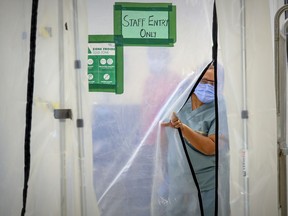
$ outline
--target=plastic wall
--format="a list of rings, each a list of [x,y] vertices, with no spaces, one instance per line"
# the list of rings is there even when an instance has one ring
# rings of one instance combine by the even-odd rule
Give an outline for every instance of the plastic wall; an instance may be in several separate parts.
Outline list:
[[[213,1],[185,0],[164,1],[176,5],[177,15],[177,40],[174,47],[124,47],[124,93],[120,95],[109,93],[89,93],[86,74],[87,42],[87,34],[113,34],[113,7],[115,0],[57,1],[53,0],[48,2],[39,1],[36,48],[34,96],[31,138],[31,164],[26,211],[27,215],[160,215],[167,206],[164,200],[159,200],[158,193],[165,173],[163,167],[165,162],[161,145],[163,132],[159,123],[169,120],[172,111],[179,111],[204,69],[212,60],[212,35]],[[219,150],[219,163],[228,161],[229,169],[219,166],[218,173],[226,171],[224,176],[218,175],[218,215],[242,215],[277,215],[278,211],[276,111],[273,58],[273,17],[277,6],[274,1],[251,0],[247,1],[233,1],[217,0],[218,30],[218,62],[224,69],[225,82],[218,80],[218,84],[223,84],[223,97],[226,102],[221,101],[222,92],[218,92],[218,112],[222,107],[226,113],[218,114],[219,131],[226,129],[221,123],[229,127],[225,133],[229,139],[229,155],[226,150]],[[2,0],[0,3],[1,51],[0,162],[0,215],[20,215],[22,206],[22,194],[24,178],[24,147],[27,77],[29,58],[31,7],[33,1],[14,1]],[[60,120],[54,118],[54,109],[72,109],[72,119]],[[167,133],[174,142],[181,144],[177,131],[171,129]],[[200,215],[199,199],[195,199],[192,206],[187,205],[196,214]],[[183,148],[179,145],[175,145],[178,158],[184,158]],[[81,69],[75,69],[74,60],[82,60]],[[84,119],[84,128],[77,127],[78,118]],[[195,183],[186,187],[196,193]],[[229,177],[229,184],[223,184],[222,178]],[[188,168],[185,161],[180,167]],[[142,0],[136,2],[155,2]]]
[[[269,21],[274,15],[269,13],[269,2],[251,1],[246,1],[245,10],[245,20],[246,25],[245,34],[245,47],[238,47],[234,49],[230,44],[240,44],[241,23],[236,18],[235,14],[230,14],[231,19],[220,15],[222,3],[219,1],[219,19],[224,21],[219,23],[220,42],[223,48],[223,58],[230,72],[233,73],[228,83],[231,84],[230,89],[236,89],[235,85],[239,84],[238,89],[241,91],[235,90],[232,97],[242,99],[232,102],[234,100],[227,100],[227,106],[230,107],[231,113],[241,113],[232,111],[237,107],[242,110],[245,99],[249,115],[247,122],[236,121],[235,128],[238,131],[243,130],[243,124],[247,124],[247,140],[248,148],[246,156],[248,160],[246,164],[248,183],[248,213],[252,215],[277,215],[277,152],[275,112],[275,100],[273,48],[273,38],[271,33],[273,29],[273,24]],[[239,158],[238,162],[230,161],[235,169],[231,169],[232,175],[232,182],[238,182],[237,186],[232,187],[232,197],[239,198],[239,202],[231,202],[235,212],[242,212],[245,205],[245,194],[240,198],[243,191],[243,185],[244,173],[239,175],[243,165],[241,158],[242,146],[245,141],[241,135],[241,142],[234,130],[234,136],[230,134],[230,138],[234,139],[235,145],[231,145],[231,158]],[[241,78],[243,75],[243,66],[240,61],[242,54],[239,52],[244,52],[245,58],[246,81]],[[229,24],[229,31],[232,32],[229,40],[221,30],[221,26],[226,29]],[[246,82],[246,95],[246,99],[243,98],[244,87],[243,82]],[[230,4],[228,12],[235,10],[235,5]],[[236,21],[235,24],[227,23],[227,20],[231,20]],[[231,115],[231,121],[235,121],[236,116]],[[271,25],[264,25],[264,23],[271,23]],[[242,72],[238,69],[242,68]],[[242,79],[242,83],[238,81]],[[225,49],[227,54],[224,53]]]
[[[151,204],[153,207],[153,190],[151,203],[145,199],[144,191],[148,190],[150,184],[157,188],[157,183],[154,178],[150,179],[151,173],[144,172],[150,169],[154,170],[159,158],[157,147],[150,147],[150,151],[144,147],[159,122],[170,117],[168,113],[172,111],[172,104],[180,107],[182,94],[173,97],[171,93],[185,76],[194,72],[197,77],[205,64],[211,60],[212,36],[212,1],[168,1],[177,6],[177,42],[170,48],[124,47],[125,91],[123,95],[103,94],[99,93],[93,94],[94,125],[93,130],[94,162],[94,184],[98,199],[101,215],[126,214],[129,208],[135,215],[147,215]],[[277,149],[273,54],[273,12],[269,1],[220,1],[216,1],[219,27],[219,56],[218,60],[224,67],[225,80],[224,87],[229,133],[230,159],[230,185],[224,185],[230,189],[230,199],[228,209],[231,208],[231,215],[277,215],[278,210],[277,201]],[[89,1],[89,8],[89,29],[89,34],[113,34],[113,17],[112,10],[114,1]],[[219,203],[218,210],[218,215],[228,215],[223,208]],[[148,127],[143,126],[143,117],[148,123]],[[163,72],[158,74],[152,74],[154,69]],[[221,188],[219,184],[219,199],[221,203]],[[159,145],[159,136],[157,141],[151,142],[155,145]],[[151,207],[153,209],[151,215],[160,215],[154,212],[155,208]],[[165,65],[165,68],[156,68],[160,65]],[[149,114],[156,117],[149,120]],[[159,63],[153,63],[156,57]],[[220,149],[219,153],[220,161],[222,153]],[[220,121],[224,117],[219,114]],[[155,172],[154,177],[161,174]],[[140,2],[154,2],[152,1],[136,1]],[[174,77],[170,80],[171,73]],[[194,211],[196,215],[201,213]]]
[[[177,32],[177,41],[173,47],[166,47],[124,46],[124,93],[120,95],[108,93],[91,93],[93,101],[93,133],[94,185],[99,205],[100,215],[161,215],[170,207],[160,203],[159,192],[165,178],[165,167],[160,164],[165,164],[167,143],[160,138],[162,133],[158,122],[167,121],[172,112],[172,108],[178,111],[183,104],[192,88],[191,84],[195,83],[205,66],[212,61],[212,33],[213,1],[202,2],[198,1],[188,1],[184,3],[179,1],[171,2],[176,6],[177,20],[176,24]],[[115,1],[89,1],[89,35],[113,35],[113,8]],[[199,202],[195,201],[197,206],[186,213],[200,214]],[[194,71],[194,75],[188,81],[189,85],[183,80]],[[188,183],[192,188],[195,193],[195,183]],[[179,149],[179,158],[183,157],[183,150]],[[175,142],[182,143],[176,136]],[[183,167],[188,168],[184,159]],[[190,194],[194,199],[197,193]],[[136,1],[144,3],[155,1]],[[185,87],[177,86],[182,82]],[[162,149],[162,144],[166,146]]]
[[[26,215],[80,215],[86,209],[88,215],[97,215],[97,208],[95,196],[93,191],[92,176],[89,172],[92,168],[91,145],[92,138],[89,120],[89,107],[87,103],[86,55],[87,43],[87,24],[86,9],[86,5],[84,1],[77,5],[77,1],[39,1],[38,9],[37,24],[33,106],[31,138],[31,160],[26,209]],[[1,155],[0,170],[1,174],[0,199],[0,215],[20,215],[22,207],[22,193],[24,185],[24,152],[27,82],[30,46],[30,28],[32,9],[32,1],[0,1],[1,21],[1,98],[2,104],[0,108],[1,121],[0,148]],[[84,160],[78,150],[80,146],[79,137],[80,133],[76,123],[80,112],[79,107],[82,108],[84,123],[84,149],[88,153]],[[72,109],[72,119],[60,120],[54,118],[54,109]],[[76,59],[82,61],[82,68],[76,71],[73,64]],[[82,94],[83,104],[79,104],[78,91]],[[81,203],[82,197],[86,198],[84,209]],[[86,168],[86,172],[81,173],[81,166]],[[79,32],[75,32],[77,23]],[[84,165],[79,165],[82,159]],[[81,191],[87,193],[81,196]]]

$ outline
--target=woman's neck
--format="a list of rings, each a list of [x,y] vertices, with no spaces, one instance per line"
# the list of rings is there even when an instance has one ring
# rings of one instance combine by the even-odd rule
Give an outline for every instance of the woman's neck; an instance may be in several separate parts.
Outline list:
[[[194,110],[198,108],[204,104],[197,98],[197,97],[194,93],[191,95],[192,109],[193,110]]]

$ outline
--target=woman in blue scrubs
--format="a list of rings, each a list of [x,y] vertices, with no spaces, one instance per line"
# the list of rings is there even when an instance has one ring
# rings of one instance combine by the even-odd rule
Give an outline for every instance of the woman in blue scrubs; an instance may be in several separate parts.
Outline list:
[[[176,116],[174,112],[170,122],[164,123],[164,126],[169,126],[176,129],[180,128],[182,134],[186,145],[187,145],[187,151],[197,178],[197,184],[199,185],[204,213],[204,216],[213,216],[215,209],[215,164],[215,119],[214,86],[214,68],[212,64],[205,73],[196,88],[194,92]],[[183,176],[183,178],[193,178],[191,176]],[[180,205],[178,210],[181,209]]]

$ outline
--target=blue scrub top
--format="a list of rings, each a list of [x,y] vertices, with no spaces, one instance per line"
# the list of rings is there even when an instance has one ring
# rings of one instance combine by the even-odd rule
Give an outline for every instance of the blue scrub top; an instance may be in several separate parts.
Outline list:
[[[196,109],[192,110],[192,102],[190,98],[183,107],[178,114],[178,116],[182,122],[191,128],[195,131],[205,136],[209,136],[210,135],[215,134],[215,103],[213,102],[207,104],[203,104],[203,105]],[[194,170],[196,175],[197,179],[201,192],[210,190],[215,188],[215,174],[216,168],[215,159],[215,155],[211,156],[206,155],[200,152],[191,145],[188,141],[184,139],[187,146],[188,153]]]

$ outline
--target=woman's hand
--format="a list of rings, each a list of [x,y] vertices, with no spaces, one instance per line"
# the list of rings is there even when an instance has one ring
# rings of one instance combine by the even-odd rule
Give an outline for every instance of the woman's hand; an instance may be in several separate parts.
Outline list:
[[[162,126],[168,126],[176,129],[180,128],[181,129],[183,128],[183,124],[179,118],[177,116],[175,112],[173,112],[171,117],[170,122],[166,122],[162,123]]]
[[[200,133],[196,132],[186,125],[182,123],[180,119],[177,116],[175,112],[173,112],[170,120],[171,121],[162,123],[162,126],[169,127],[177,129],[180,128],[183,136],[188,142],[188,143],[201,152],[206,155],[214,155],[215,153],[215,134],[210,135],[208,136],[204,136]]]

